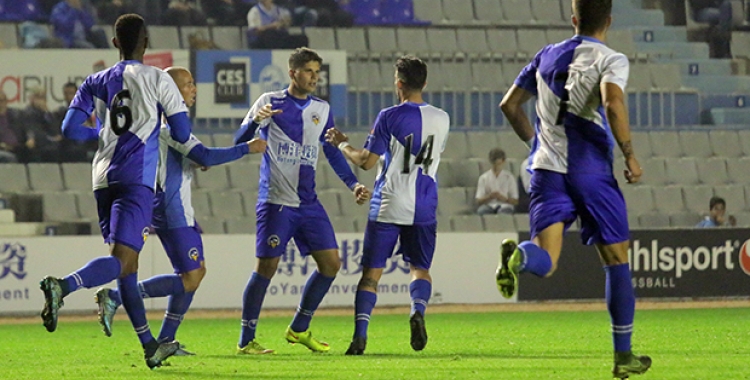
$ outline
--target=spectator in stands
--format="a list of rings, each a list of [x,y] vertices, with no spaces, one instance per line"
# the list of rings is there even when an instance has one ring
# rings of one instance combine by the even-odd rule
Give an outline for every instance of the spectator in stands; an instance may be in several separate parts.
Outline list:
[[[314,25],[322,27],[351,27],[354,22],[354,16],[342,8],[336,0],[292,0],[291,2],[294,6],[289,8],[294,11],[295,16],[301,13],[304,21],[312,21],[308,15],[315,15],[315,22],[308,24],[299,23],[303,25]]]
[[[21,116],[18,110],[8,108],[8,99],[6,94],[0,90],[0,163],[17,162],[23,159],[25,136],[20,127]]]
[[[145,20],[147,25],[160,25],[161,23],[162,13],[166,11],[167,7],[166,0],[129,0],[132,4],[134,9],[134,13],[141,15]]]
[[[294,35],[290,34],[287,28],[291,23],[291,16],[289,10],[276,5],[273,0],[260,0],[248,13],[247,17],[248,27],[247,34],[249,47],[252,49],[294,49],[300,47],[307,47],[309,43],[306,35]]]
[[[120,15],[136,12],[134,4],[129,0],[93,0],[93,4],[97,10],[98,16],[102,23],[107,24],[113,24]]]
[[[207,20],[206,16],[198,7],[195,0],[171,0],[168,5],[167,9],[162,18],[162,25],[187,26],[203,26],[207,25]]]
[[[90,162],[93,158],[93,156],[97,149],[98,145],[98,141],[78,141],[70,139],[63,139],[60,142],[61,160],[65,162]],[[70,104],[75,96],[78,86],[72,82],[64,83],[63,90],[63,95],[65,103],[52,113],[55,126],[61,126]],[[91,126],[95,125],[92,118],[84,125]]]
[[[709,23],[711,26],[708,32],[708,40],[711,50],[711,58],[731,58],[731,50],[730,46],[732,21],[732,5],[730,0],[690,0],[689,4],[692,9],[695,21]]]
[[[60,130],[60,124],[57,124],[53,114],[48,110],[46,90],[38,87],[31,90],[29,94],[29,104],[24,110],[22,115],[28,138],[27,146],[30,150],[29,161],[40,162],[60,162],[59,148],[62,137]]]
[[[318,12],[314,9],[310,8],[304,4],[304,0],[277,0],[277,5],[289,9],[291,12],[291,25],[303,27],[318,25]]]
[[[501,148],[494,148],[489,153],[489,158],[492,168],[479,177],[475,198],[478,206],[477,213],[481,215],[485,214],[502,213],[506,213],[510,214],[514,212],[514,206],[518,204],[518,186],[515,177],[508,171],[504,169],[506,154]]]
[[[726,204],[725,199],[715,196],[710,199],[709,204],[710,209],[709,213],[704,220],[697,224],[695,228],[708,228],[724,226],[725,222]],[[736,219],[732,216],[728,216],[726,221],[729,226],[736,226]]]
[[[237,26],[244,24],[244,17],[247,13],[247,9],[244,13],[239,14],[238,9],[235,5],[235,1],[231,0],[202,0],[201,3],[202,8],[212,25]],[[241,15],[240,18],[236,16]]]
[[[104,49],[108,48],[108,43],[106,35],[104,31],[96,25],[96,17],[83,5],[82,0],[64,0],[57,4],[53,9],[50,18],[50,22],[53,26],[55,36],[64,42],[65,47],[70,48],[100,48]]]

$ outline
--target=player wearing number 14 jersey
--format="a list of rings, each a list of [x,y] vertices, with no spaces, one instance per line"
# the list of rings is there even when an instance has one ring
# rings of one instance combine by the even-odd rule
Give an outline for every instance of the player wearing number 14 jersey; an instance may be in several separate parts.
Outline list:
[[[146,27],[142,18],[134,14],[127,14],[119,17],[115,24],[114,44],[120,51],[120,61],[110,68],[89,76],[79,89],[66,115],[62,128],[65,137],[76,140],[98,138],[99,144],[93,163],[93,188],[97,202],[100,225],[105,242],[110,244],[110,256],[96,258],[80,269],[63,278],[45,277],[40,284],[45,296],[45,305],[41,315],[45,326],[50,333],[56,329],[58,309],[63,305],[63,297],[77,289],[96,287],[117,279],[123,304],[143,347],[147,364],[151,368],[160,366],[163,360],[175,353],[180,345],[175,341],[158,343],[150,332],[141,295],[137,282],[138,257],[147,236],[152,216],[159,146],[159,137],[162,115],[167,117],[171,138],[180,143],[185,143],[190,135],[190,121],[181,94],[172,78],[160,69],[142,64],[148,40]],[[102,129],[88,128],[81,126],[93,111]]]
[[[412,305],[410,320],[412,349],[423,350],[428,340],[424,322],[424,313],[431,294],[431,278],[429,273],[436,242],[436,213],[438,200],[436,174],[449,132],[449,116],[445,111],[423,102],[422,91],[426,83],[427,67],[423,61],[413,56],[405,56],[398,59],[395,65],[394,83],[401,104],[382,110],[379,114],[363,149],[357,150],[350,146],[345,135],[334,128],[327,133],[327,141],[339,147],[351,162],[366,170],[373,168],[377,162],[382,163],[375,183],[364,240],[362,263],[363,270],[355,298],[355,331],[347,355],[360,355],[364,353],[370,316],[377,299],[377,286],[387,260],[391,257],[400,239],[400,252],[410,267],[412,280],[410,286]]]

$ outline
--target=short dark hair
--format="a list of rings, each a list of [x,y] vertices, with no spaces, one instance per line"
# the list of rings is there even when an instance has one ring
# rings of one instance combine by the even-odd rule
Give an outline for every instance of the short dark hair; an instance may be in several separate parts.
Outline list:
[[[122,15],[115,21],[115,35],[119,43],[120,49],[123,55],[127,56],[133,54],[138,45],[141,31],[146,32],[145,20],[139,15],[131,13]]]
[[[77,89],[78,87],[79,86],[75,84],[77,83],[71,82],[67,82],[63,85],[63,89],[68,88],[73,88]]]
[[[496,160],[500,159],[504,160],[506,159],[506,155],[505,151],[499,148],[493,148],[489,153],[489,159],[490,163],[494,163]]]
[[[402,82],[407,89],[421,91],[426,82],[427,72],[427,67],[426,63],[416,56],[407,55],[398,58],[395,64],[398,79]]]
[[[573,11],[578,23],[578,32],[586,35],[595,33],[605,27],[608,18],[611,14],[612,8],[612,0],[573,0]]]
[[[715,205],[720,204],[724,206],[725,209],[726,207],[726,203],[724,199],[720,197],[716,196],[712,197],[711,197],[709,202],[710,208],[711,209],[713,209]]]
[[[290,55],[288,63],[290,69],[295,70],[299,69],[306,65],[309,62],[314,61],[322,64],[322,59],[315,50],[306,47],[298,48]]]

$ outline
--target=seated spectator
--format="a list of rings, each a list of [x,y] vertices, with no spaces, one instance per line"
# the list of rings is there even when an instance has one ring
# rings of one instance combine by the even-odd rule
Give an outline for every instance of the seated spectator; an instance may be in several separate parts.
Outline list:
[[[717,196],[715,196],[710,199],[709,204],[710,210],[708,216],[694,227],[698,228],[708,228],[724,226],[725,222],[726,204],[724,199]],[[736,219],[732,216],[728,216],[728,226],[736,226]]]
[[[62,40],[66,48],[100,48],[104,49],[108,48],[108,43],[106,35],[104,31],[96,26],[95,16],[84,7],[81,0],[63,0],[54,7],[50,18],[50,22],[53,26],[55,36]]]
[[[317,17],[317,26],[324,27],[351,27],[354,22],[354,16],[345,10],[338,4],[336,0],[295,0],[299,5],[305,8],[316,11]]]
[[[198,7],[195,0],[171,0],[168,5],[166,12],[162,16],[162,25],[187,26],[203,26],[207,25],[207,20],[206,16]]]
[[[24,124],[29,141],[27,141],[27,146],[30,150],[29,161],[38,162],[60,162],[60,152],[59,147],[62,140],[62,136],[60,132],[60,124],[57,124],[53,114],[47,109],[47,100],[46,91],[41,88],[35,88],[30,91],[29,98],[29,105],[24,109],[23,116]]]
[[[98,146],[98,141],[76,141],[68,139],[62,139],[60,146],[62,161],[67,162],[90,162],[93,158]],[[70,104],[75,96],[78,87],[74,82],[69,82],[63,85],[63,95],[65,103],[56,110],[52,112],[53,118],[55,125],[60,126],[68,110]],[[84,125],[93,126],[95,122],[93,117]]]
[[[514,213],[514,205],[518,204],[518,186],[515,177],[508,171],[504,169],[506,154],[502,149],[496,148],[489,151],[489,161],[492,165],[491,169],[484,173],[479,178],[475,198],[478,206],[477,213],[481,215],[485,214],[504,213]]]
[[[8,99],[5,93],[0,90],[0,163],[17,162],[23,159],[25,136],[20,127],[21,117],[19,110],[8,108]]]
[[[290,10],[291,12],[291,25],[294,26],[305,27],[318,25],[318,12],[314,9],[310,8],[304,4],[305,0],[277,0],[277,5]]]
[[[692,9],[695,21],[708,23],[711,25],[707,37],[711,52],[711,58],[731,58],[731,47],[732,7],[731,0],[690,0],[689,4]]]
[[[252,49],[294,49],[300,47],[306,47],[309,43],[306,35],[291,35],[287,29],[291,22],[290,12],[286,9],[278,6],[274,4],[273,0],[260,0],[258,4],[249,11],[247,17],[248,27],[247,34],[249,47]]]

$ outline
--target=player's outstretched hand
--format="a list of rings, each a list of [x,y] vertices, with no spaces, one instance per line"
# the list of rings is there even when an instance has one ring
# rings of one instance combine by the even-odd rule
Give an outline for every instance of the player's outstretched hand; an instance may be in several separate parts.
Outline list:
[[[371,194],[369,190],[365,185],[361,184],[357,184],[354,188],[353,193],[355,197],[357,205],[361,205],[370,200],[371,196]]]
[[[640,178],[642,175],[642,169],[640,165],[635,157],[631,157],[626,160],[626,168],[624,172],[625,177],[628,183],[635,183],[639,182]]]
[[[273,110],[271,104],[267,104],[262,107],[254,117],[253,120],[255,123],[259,123],[264,120],[273,116],[279,114],[283,112],[281,109]]]
[[[249,152],[252,153],[264,153],[267,147],[267,141],[257,137],[247,142],[249,148]]]
[[[348,136],[335,128],[330,128],[326,133],[325,137],[327,142],[331,144],[336,147],[343,142],[348,141]]]

